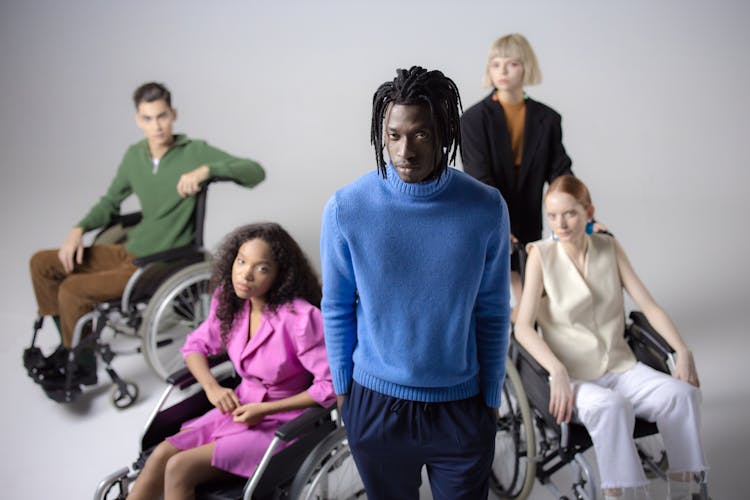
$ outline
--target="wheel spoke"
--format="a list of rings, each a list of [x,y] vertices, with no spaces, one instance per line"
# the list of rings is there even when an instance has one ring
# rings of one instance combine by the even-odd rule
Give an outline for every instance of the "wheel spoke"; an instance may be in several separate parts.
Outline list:
[[[508,360],[506,364],[507,374],[502,390],[501,399],[500,415],[498,419],[495,446],[495,458],[492,469],[491,486],[494,492],[501,498],[513,498],[523,499],[529,494],[534,480],[535,463],[529,459],[529,453],[535,450],[533,422],[527,400],[514,365]]]
[[[298,498],[304,500],[335,500],[362,499],[366,498],[365,490],[347,443],[343,430],[340,429],[323,441],[303,465],[294,481],[291,494],[293,498]]]
[[[144,315],[143,341],[146,357],[153,369],[160,377],[165,378],[174,371],[184,366],[180,350],[187,335],[205,321],[210,303],[209,284],[211,271],[209,262],[203,262],[188,267],[178,272],[161,285],[150,302]]]

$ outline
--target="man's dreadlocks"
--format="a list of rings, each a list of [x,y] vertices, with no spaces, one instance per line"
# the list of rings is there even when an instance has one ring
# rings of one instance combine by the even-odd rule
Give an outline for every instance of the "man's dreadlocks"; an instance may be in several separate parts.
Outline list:
[[[462,109],[460,97],[457,87],[453,81],[438,70],[429,71],[419,66],[414,66],[408,70],[398,68],[396,78],[381,85],[374,94],[371,128],[371,142],[374,146],[378,169],[382,176],[386,178],[386,165],[383,154],[383,124],[386,112],[390,104],[412,105],[425,105],[429,107],[433,127],[437,140],[434,163],[436,168],[430,178],[437,179],[446,171],[449,163],[454,163],[457,151],[461,149],[460,116]],[[437,169],[438,162],[442,165]]]

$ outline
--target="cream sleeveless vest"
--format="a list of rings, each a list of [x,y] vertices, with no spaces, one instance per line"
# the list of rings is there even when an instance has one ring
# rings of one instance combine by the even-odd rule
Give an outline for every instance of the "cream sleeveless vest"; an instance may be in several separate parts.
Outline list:
[[[539,308],[537,318],[544,340],[567,369],[572,379],[595,380],[609,372],[623,372],[634,365],[635,357],[624,339],[624,310],[623,291],[616,260],[616,252],[613,239],[606,235],[593,234],[588,237],[588,249],[585,262],[585,279],[581,275],[561,245],[554,241],[541,241],[530,244],[537,248],[542,260],[544,292]]]

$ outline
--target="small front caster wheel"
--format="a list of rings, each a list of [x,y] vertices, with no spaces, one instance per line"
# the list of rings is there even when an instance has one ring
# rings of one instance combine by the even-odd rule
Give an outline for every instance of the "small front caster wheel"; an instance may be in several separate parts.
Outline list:
[[[133,405],[137,399],[138,395],[138,389],[137,385],[131,382],[122,382],[122,383],[115,385],[112,389],[110,396],[111,403],[118,409],[124,409]]]

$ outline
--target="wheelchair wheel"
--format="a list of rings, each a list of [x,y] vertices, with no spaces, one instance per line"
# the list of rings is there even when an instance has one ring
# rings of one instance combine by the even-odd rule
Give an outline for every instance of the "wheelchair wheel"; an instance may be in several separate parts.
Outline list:
[[[495,444],[495,454],[490,481],[491,490],[501,498],[506,498],[524,500],[530,493],[534,484],[536,469],[534,457],[536,449],[536,440],[531,410],[516,367],[510,359],[506,357],[506,377],[502,391],[500,412],[498,420]]]
[[[317,445],[303,463],[294,479],[291,487],[290,498],[297,500],[329,500],[366,499],[365,489],[356,467],[348,445],[344,428],[338,428]]]
[[[149,302],[144,314],[141,328],[142,348],[147,361],[154,371],[164,380],[172,373],[184,366],[180,350],[187,335],[196,328],[207,318],[210,304],[209,282],[211,274],[211,262],[199,262],[180,270],[160,285],[156,292]]]

